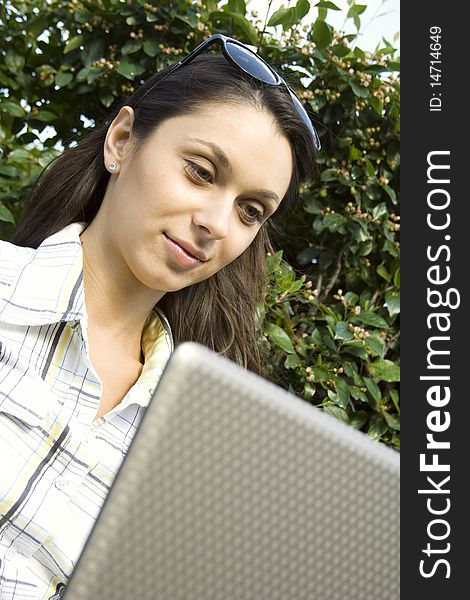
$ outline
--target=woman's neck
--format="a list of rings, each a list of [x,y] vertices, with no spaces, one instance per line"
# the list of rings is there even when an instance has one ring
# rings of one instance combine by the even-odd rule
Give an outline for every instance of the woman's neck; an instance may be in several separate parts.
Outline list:
[[[163,294],[145,287],[135,279],[115,248],[107,240],[105,235],[95,221],[82,234],[84,286],[89,330],[99,333],[100,338],[107,339],[116,346],[121,347],[127,352],[131,351],[132,356],[140,359],[140,348],[142,331],[148,315]]]

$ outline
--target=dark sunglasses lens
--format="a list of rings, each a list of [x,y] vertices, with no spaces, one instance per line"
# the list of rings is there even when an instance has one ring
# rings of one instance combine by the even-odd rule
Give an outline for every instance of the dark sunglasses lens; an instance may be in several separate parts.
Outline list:
[[[297,110],[297,111],[304,121],[309,129],[313,139],[316,150],[321,150],[321,145],[320,140],[318,134],[311,121],[305,109],[300,101],[296,95],[289,89],[289,92],[293,102]]]
[[[245,72],[259,80],[271,85],[279,83],[279,79],[275,73],[261,60],[252,52],[236,44],[229,42],[227,42],[225,47],[228,54],[233,61]]]

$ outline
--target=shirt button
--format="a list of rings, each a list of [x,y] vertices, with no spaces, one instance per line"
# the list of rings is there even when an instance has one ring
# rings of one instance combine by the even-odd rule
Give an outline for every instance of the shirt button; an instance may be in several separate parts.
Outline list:
[[[57,489],[62,490],[62,491],[66,489],[68,485],[68,481],[64,478],[62,477],[60,477],[55,479],[54,484]]]

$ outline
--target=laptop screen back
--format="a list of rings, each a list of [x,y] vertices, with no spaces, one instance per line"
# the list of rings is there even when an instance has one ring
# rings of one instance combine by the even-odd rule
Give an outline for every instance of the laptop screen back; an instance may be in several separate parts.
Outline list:
[[[391,600],[399,599],[399,455],[303,401],[194,343],[179,345],[169,363],[89,539],[65,595],[66,600],[98,598],[154,600],[360,600],[376,598]]]

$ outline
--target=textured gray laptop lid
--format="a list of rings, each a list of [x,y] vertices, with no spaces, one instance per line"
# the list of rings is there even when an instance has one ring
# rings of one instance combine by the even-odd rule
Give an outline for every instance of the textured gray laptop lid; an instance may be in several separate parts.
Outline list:
[[[115,600],[398,600],[399,594],[399,455],[293,396],[194,343],[179,346],[172,357],[82,555],[65,596],[66,600],[110,599]]]

